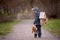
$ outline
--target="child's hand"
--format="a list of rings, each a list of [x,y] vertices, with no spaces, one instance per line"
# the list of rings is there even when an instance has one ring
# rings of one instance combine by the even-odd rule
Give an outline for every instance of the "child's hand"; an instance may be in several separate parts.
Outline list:
[[[34,27],[35,27],[34,23],[33,26]]]
[[[33,26],[34,27],[36,27],[34,23]]]

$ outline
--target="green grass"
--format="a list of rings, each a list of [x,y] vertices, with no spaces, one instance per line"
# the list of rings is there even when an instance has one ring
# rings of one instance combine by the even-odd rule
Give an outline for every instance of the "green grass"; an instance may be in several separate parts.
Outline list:
[[[45,26],[43,26],[43,28],[51,32],[55,35],[59,37],[60,37],[60,19],[51,19],[53,20],[49,20]]]
[[[16,20],[14,21],[2,23],[0,23],[0,35],[4,35],[8,34],[11,30],[11,29],[13,26],[14,25],[19,22],[21,21]]]

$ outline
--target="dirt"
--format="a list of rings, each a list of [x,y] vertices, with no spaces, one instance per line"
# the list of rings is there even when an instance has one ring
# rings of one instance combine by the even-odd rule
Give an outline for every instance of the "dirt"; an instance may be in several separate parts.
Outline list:
[[[19,23],[14,26],[13,27],[11,33],[10,33],[3,38],[1,39],[0,40],[60,40],[60,39],[49,32],[43,29],[42,30],[42,37],[40,38],[36,37],[38,38],[34,38],[34,36],[31,29],[32,29],[33,21],[34,20],[21,20],[23,21]]]

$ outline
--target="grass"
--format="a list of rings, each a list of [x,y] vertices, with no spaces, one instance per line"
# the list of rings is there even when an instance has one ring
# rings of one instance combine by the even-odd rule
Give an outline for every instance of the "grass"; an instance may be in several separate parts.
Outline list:
[[[51,32],[55,35],[59,37],[60,37],[60,19],[51,19],[53,20],[49,20],[45,26],[43,26],[43,28]]]
[[[21,21],[16,20],[14,21],[2,23],[0,23],[0,35],[4,35],[8,34],[11,30],[12,26]]]

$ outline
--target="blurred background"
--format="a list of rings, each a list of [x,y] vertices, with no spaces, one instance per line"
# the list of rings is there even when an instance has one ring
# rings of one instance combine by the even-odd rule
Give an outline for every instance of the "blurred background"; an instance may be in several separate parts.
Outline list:
[[[0,0],[0,34],[4,34],[5,33],[5,28],[2,33],[2,30],[4,28],[4,26],[6,26],[7,29],[9,28],[7,28],[10,24],[13,24],[13,22],[11,23],[9,22],[9,25],[7,26],[8,23],[4,23],[8,21],[21,20],[21,19],[33,19],[34,18],[34,14],[31,9],[32,9],[32,7],[34,7],[34,6],[38,6],[40,10],[40,11],[45,11],[48,18],[49,20],[46,26],[47,29],[53,32],[53,33],[55,33],[60,36],[60,0]],[[54,31],[52,29],[54,29]],[[56,29],[57,31],[55,31]],[[18,21],[18,22],[20,22]],[[54,24],[52,25],[52,24]],[[3,25],[5,25],[3,26]],[[52,28],[50,29],[50,28]],[[1,25],[2,25],[2,26]],[[47,26],[48,25],[48,26]],[[54,25],[54,26],[53,26]],[[10,28],[10,27],[9,27]],[[8,32],[8,31],[7,32]]]
[[[38,6],[40,9],[40,11],[45,11],[47,15],[48,18],[60,18],[60,0],[28,0],[30,1],[26,0],[0,0],[0,22],[2,22],[8,20],[13,20],[18,18],[19,19],[27,19],[35,17],[34,16],[33,17],[34,13],[32,13],[31,8],[34,6]],[[28,17],[27,18],[27,16],[28,16]]]

